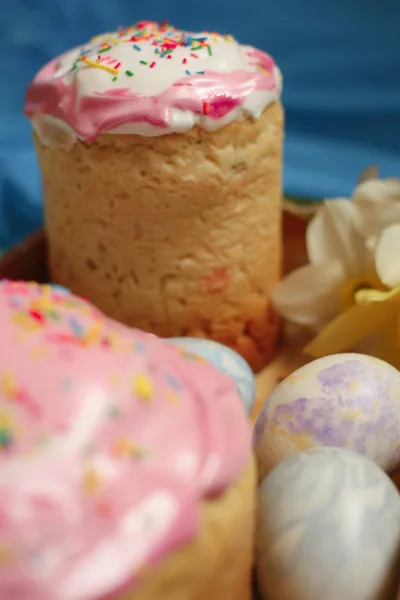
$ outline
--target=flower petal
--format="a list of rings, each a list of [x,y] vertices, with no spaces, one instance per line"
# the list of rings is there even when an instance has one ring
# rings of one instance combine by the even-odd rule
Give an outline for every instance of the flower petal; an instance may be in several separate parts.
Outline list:
[[[351,307],[345,312],[341,314],[333,321],[315,338],[305,347],[305,352],[309,354],[314,358],[350,350],[359,342],[375,332],[380,330],[385,326],[387,322],[394,318],[398,310],[398,305],[390,302],[375,302],[370,304],[358,304]]]
[[[390,288],[397,287],[400,283],[400,222],[389,226],[385,229],[378,240],[375,252],[375,265],[377,273],[381,281]]]
[[[352,199],[356,208],[356,219],[355,221],[357,229],[367,238],[379,236],[383,230],[389,225],[393,223],[400,222],[400,178],[394,178],[390,179],[373,179],[365,181],[356,187]]]
[[[347,199],[337,199],[333,200],[327,200],[310,223],[307,229],[307,247],[309,259],[312,264],[320,264],[328,260],[338,260],[343,266],[348,277],[356,275],[366,270],[370,256],[363,239],[355,225],[356,212],[353,203]]]
[[[349,278],[341,288],[340,292],[341,308],[342,313],[356,303],[370,302],[371,294],[379,294],[379,292],[386,292],[387,288],[381,282],[375,272],[368,272],[355,277]],[[367,300],[363,300],[366,296]]]
[[[355,300],[357,304],[369,304],[383,302],[400,304],[400,286],[388,291],[373,289],[361,289],[355,292]]]
[[[339,310],[339,298],[338,293],[345,280],[345,274],[342,267],[338,261],[327,261],[326,263],[315,265],[307,265],[296,270],[283,279],[274,289],[272,295],[272,302],[281,315],[290,321],[306,327],[319,328],[336,316]]]
[[[399,369],[400,369],[400,348],[398,334],[399,336],[400,316],[398,311],[395,318],[388,321],[381,331],[374,348],[374,356],[389,363]]]

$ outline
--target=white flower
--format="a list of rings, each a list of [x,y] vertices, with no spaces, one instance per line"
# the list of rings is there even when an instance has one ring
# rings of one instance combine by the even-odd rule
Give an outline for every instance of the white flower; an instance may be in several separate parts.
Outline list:
[[[385,228],[378,239],[375,251],[375,268],[381,281],[389,288],[395,288],[400,286],[400,222],[391,225]]]
[[[355,224],[356,213],[354,204],[348,199],[326,200],[307,228],[306,240],[309,264],[291,273],[274,288],[272,299],[275,307],[288,320],[307,327],[318,329],[326,324],[340,312],[340,300],[339,293],[341,288],[349,278],[359,275],[366,271],[369,258],[365,243]]]
[[[359,231],[367,240],[368,247],[374,247],[379,237],[385,228],[394,223],[400,223],[400,178],[392,178],[390,179],[368,179],[357,186],[353,194],[352,199],[356,208],[356,226]]]
[[[350,286],[351,302],[358,285],[372,280],[378,276],[377,282],[380,289],[394,288],[400,285],[400,179],[377,180],[372,179],[359,183],[351,199],[326,200],[308,225],[306,237],[309,264],[291,273],[280,282],[273,291],[272,300],[275,307],[287,320],[318,331],[331,321],[349,305],[343,306],[343,290],[353,281],[354,289]]]

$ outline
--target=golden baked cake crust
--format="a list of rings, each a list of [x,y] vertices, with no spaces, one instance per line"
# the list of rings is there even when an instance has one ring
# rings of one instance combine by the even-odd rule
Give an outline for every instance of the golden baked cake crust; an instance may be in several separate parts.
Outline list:
[[[37,73],[26,94],[25,111],[33,126],[44,185],[46,228],[49,241],[51,273],[55,280],[89,299],[109,315],[127,324],[167,337],[198,336],[222,342],[240,353],[256,371],[267,363],[274,351],[279,331],[279,320],[271,308],[270,293],[281,274],[281,212],[283,112],[281,104],[282,75],[270,54],[235,40],[232,36],[207,31],[193,32],[180,30],[166,23],[142,22],[101,35],[51,61]]]
[[[49,244],[51,273],[55,280],[89,299],[107,314],[127,324],[167,337],[187,335],[210,338],[228,345],[237,351],[257,370],[273,355],[279,331],[279,322],[270,305],[269,292],[281,275],[281,175],[283,112],[280,102],[275,102],[265,110],[260,119],[235,122],[216,132],[206,132],[196,128],[184,135],[174,134],[158,137],[118,134],[103,134],[93,143],[76,142],[69,150],[61,145],[43,145],[36,135],[36,144],[44,185],[46,228]]]

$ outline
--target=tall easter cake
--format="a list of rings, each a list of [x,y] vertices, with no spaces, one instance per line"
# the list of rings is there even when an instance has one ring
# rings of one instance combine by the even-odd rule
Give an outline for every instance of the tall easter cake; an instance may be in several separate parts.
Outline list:
[[[255,483],[248,421],[233,381],[208,364],[154,336],[128,328],[104,316],[95,308],[65,291],[48,286],[3,281],[0,288],[0,599],[22,600],[250,600]]]
[[[27,91],[25,111],[32,123],[43,181],[51,273],[55,280],[89,299],[107,314],[123,322],[165,337],[188,335],[213,339],[236,349],[256,370],[265,364],[274,351],[280,324],[270,305],[270,291],[281,274],[281,178],[283,111],[279,100],[283,81],[279,70],[270,56],[250,46],[240,45],[234,38],[216,33],[189,33],[165,24],[144,22],[101,36],[54,59],[39,72]]]

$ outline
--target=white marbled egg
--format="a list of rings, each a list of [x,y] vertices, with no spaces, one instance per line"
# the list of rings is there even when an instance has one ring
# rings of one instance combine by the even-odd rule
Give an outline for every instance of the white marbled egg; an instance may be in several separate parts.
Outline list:
[[[393,600],[400,577],[400,498],[397,490],[386,474],[369,460],[358,454],[342,449],[324,447],[296,453],[278,465],[264,480],[259,489],[257,540],[257,577],[262,597],[266,600]]]
[[[362,354],[337,354],[318,359],[300,368],[278,385],[265,404],[256,422],[254,433],[254,444],[261,479],[278,463],[295,452],[318,446],[331,446],[349,449],[364,455],[389,473],[400,467],[400,374],[398,370],[383,361]]]

